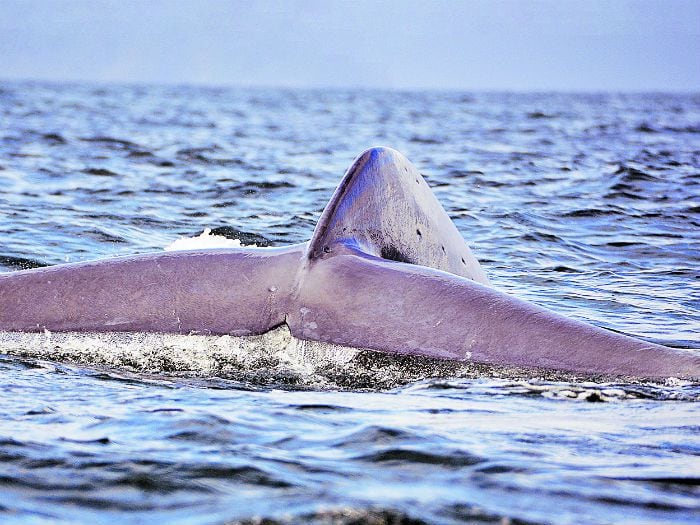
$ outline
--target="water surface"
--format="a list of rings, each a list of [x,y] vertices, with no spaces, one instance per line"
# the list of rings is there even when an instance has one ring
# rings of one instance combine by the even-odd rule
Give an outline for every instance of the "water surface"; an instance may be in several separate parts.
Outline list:
[[[0,92],[0,263],[3,270],[159,250],[180,237],[198,235],[205,227],[251,244],[274,245],[306,241],[341,175],[360,151],[375,144],[400,149],[421,170],[498,288],[576,318],[662,344],[700,350],[700,95],[532,94],[262,90],[1,83]],[[601,383],[461,370],[433,363],[408,362],[365,353],[349,356],[297,344],[279,332],[242,349],[235,341],[91,340],[69,341],[70,353],[50,333],[0,352],[0,520],[25,523],[124,522],[215,523],[234,522],[403,523],[498,522],[525,523],[697,523],[700,517],[700,386],[671,380],[661,384]]]

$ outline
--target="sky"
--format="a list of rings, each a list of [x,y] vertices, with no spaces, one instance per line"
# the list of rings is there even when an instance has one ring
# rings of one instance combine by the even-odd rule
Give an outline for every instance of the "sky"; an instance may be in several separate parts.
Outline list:
[[[361,87],[391,89],[431,89],[541,91],[700,91],[700,0],[450,0],[361,0],[353,1],[281,0],[277,1],[151,0],[0,0],[0,78],[66,81],[301,87]]]

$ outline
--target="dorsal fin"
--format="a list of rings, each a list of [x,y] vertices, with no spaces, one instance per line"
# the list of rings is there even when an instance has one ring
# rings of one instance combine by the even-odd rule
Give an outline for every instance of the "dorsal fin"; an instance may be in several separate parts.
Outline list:
[[[452,273],[488,285],[488,279],[459,232],[418,171],[402,154],[389,148],[376,147],[365,151],[352,164],[322,214],[308,247],[307,256],[311,260],[333,256],[334,245],[341,243],[353,243],[366,253],[391,260],[421,265]]]

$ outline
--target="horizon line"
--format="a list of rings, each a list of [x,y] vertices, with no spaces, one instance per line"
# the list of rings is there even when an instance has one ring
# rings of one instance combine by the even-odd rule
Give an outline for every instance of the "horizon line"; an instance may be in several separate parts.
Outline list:
[[[99,87],[112,86],[140,88],[149,87],[178,87],[212,89],[273,90],[308,91],[346,91],[405,92],[466,93],[535,94],[578,94],[582,95],[603,94],[639,95],[643,94],[700,95],[700,86],[694,90],[668,87],[633,88],[581,88],[512,88],[502,87],[414,86],[384,86],[353,84],[344,85],[330,84],[307,85],[299,84],[279,84],[219,82],[203,82],[194,80],[182,81],[172,81],[81,79],[56,79],[36,77],[0,77],[0,84],[11,83],[61,85],[81,85]]]

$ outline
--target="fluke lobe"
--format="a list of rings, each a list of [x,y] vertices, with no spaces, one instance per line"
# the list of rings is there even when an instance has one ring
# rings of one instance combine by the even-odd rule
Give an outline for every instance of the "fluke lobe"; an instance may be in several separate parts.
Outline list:
[[[503,365],[551,369],[579,373],[655,377],[700,378],[700,357],[696,353],[655,345],[573,320],[493,289],[476,259],[418,171],[399,152],[386,148],[371,148],[360,155],[350,167],[324,211],[309,242],[282,248],[230,248],[158,253],[71,264],[0,274],[0,331],[38,331],[99,332],[122,331],[246,335],[261,334],[285,322],[295,337],[384,352]]]

